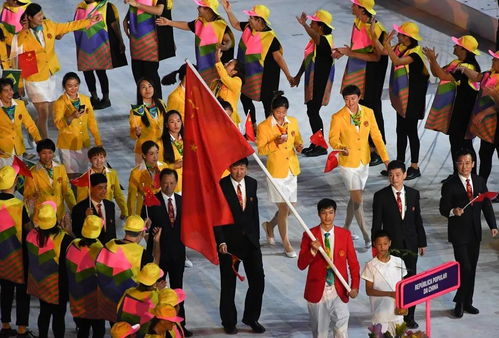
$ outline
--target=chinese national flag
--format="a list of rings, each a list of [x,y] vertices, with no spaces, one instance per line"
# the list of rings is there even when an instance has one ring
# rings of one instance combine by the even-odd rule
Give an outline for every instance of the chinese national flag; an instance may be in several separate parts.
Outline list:
[[[149,187],[144,187],[144,200],[143,204],[147,207],[155,206],[159,206],[162,204]]]
[[[497,197],[499,193],[499,192],[483,192],[485,193],[480,193],[478,197],[473,201],[476,202],[483,202],[486,198],[489,199],[493,199]]]
[[[86,172],[79,177],[71,180],[70,182],[75,186],[80,187],[90,187],[90,170],[87,170]]]
[[[233,163],[255,152],[230,119],[192,65],[187,62],[186,75],[185,98],[185,121],[182,198],[183,210],[188,211],[182,213],[182,242],[187,246],[201,253],[213,264],[218,264],[217,244],[215,240],[213,226],[232,224],[234,221],[228,204],[219,184],[222,174]]]
[[[27,177],[32,177],[32,174],[30,170],[24,162],[16,156],[14,156],[12,166],[16,171],[18,174],[19,175]]]
[[[325,167],[324,172],[325,173],[329,172],[336,168],[338,165],[338,163],[337,154],[342,151],[340,151],[334,150],[336,151],[332,151],[328,156]]]
[[[29,51],[18,55],[18,65],[21,70],[21,76],[22,78],[26,78],[33,74],[37,73],[38,72],[37,63],[36,53],[33,51]]]
[[[328,149],[328,146],[323,136],[322,130],[318,130],[317,132],[313,134],[310,138],[310,142],[325,149]]]
[[[256,142],[255,132],[253,126],[253,122],[251,118],[251,116],[248,112],[247,117],[245,124],[245,130],[246,138],[251,141],[254,142]]]

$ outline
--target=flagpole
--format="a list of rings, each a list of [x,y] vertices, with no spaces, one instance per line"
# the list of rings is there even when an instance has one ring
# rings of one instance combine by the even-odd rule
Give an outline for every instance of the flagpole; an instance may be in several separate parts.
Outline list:
[[[275,182],[274,178],[271,175],[263,163],[256,154],[255,151],[252,155],[255,160],[263,171],[273,186],[277,191],[281,197],[285,202],[304,230],[312,241],[316,241],[317,240],[297,211],[294,207],[284,195],[280,189]],[[322,245],[319,249],[319,251],[328,264],[333,270],[335,274],[347,291],[348,292],[352,291],[350,287],[346,281],[337,269],[331,259],[325,251]]]
[[[474,198],[467,204],[463,207],[463,211],[471,204],[481,195],[479,194]]]
[[[91,196],[90,192],[91,190],[91,185],[90,176],[91,176],[90,172],[90,168],[87,170],[88,174],[88,188],[89,202],[89,206],[90,210],[92,207],[91,200]]]

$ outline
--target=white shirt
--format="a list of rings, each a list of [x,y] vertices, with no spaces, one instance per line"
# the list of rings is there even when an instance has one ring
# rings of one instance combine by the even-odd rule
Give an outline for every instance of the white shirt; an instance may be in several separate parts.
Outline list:
[[[273,115],[272,114],[271,123],[272,127],[278,125],[279,125],[277,121]],[[286,115],[284,118],[284,123],[289,123],[290,121]]]
[[[405,265],[402,259],[391,255],[389,262],[382,262],[376,257],[367,262],[361,275],[361,278],[365,280],[373,283],[373,288],[382,291],[395,291],[396,283],[400,281],[407,273]],[[400,319],[402,316],[395,315],[395,299],[390,297],[369,296],[370,300],[372,317],[372,323],[382,323],[394,321]]]
[[[326,248],[326,239],[325,234],[328,233],[329,233],[329,237],[330,249],[330,258],[332,262],[334,258],[334,224],[333,226],[329,231],[325,231],[322,227],[320,227],[323,241],[324,245],[324,251]],[[334,282],[333,285],[329,286],[326,280],[326,287],[334,287]],[[337,278],[336,276],[335,274],[335,278]]]
[[[397,198],[397,192],[400,192],[400,198],[402,203],[402,207],[401,218],[403,220],[405,216],[406,206],[405,194],[405,190],[404,186],[401,187],[403,188],[399,191],[396,190],[394,186],[391,186],[395,199],[396,202]]]
[[[244,177],[240,182],[235,181],[231,176],[230,178],[232,183],[235,190],[237,196],[237,186],[240,185],[241,192],[242,196],[243,204],[243,210],[245,209],[246,205],[246,190]]]
[[[170,198],[173,206],[174,213],[174,217],[175,219],[177,215],[176,204],[175,198],[174,194],[173,194],[169,196],[162,192],[161,192],[163,199],[164,199],[167,213],[168,213],[168,202]]]
[[[99,209],[97,205],[100,203],[101,205],[101,217],[105,222],[106,218],[106,215],[104,203],[103,201],[99,202],[97,202],[92,199],[92,203],[96,211],[100,210]],[[99,216],[97,213],[96,216]]]
[[[471,185],[472,191],[473,193],[473,183],[471,175],[471,173],[468,178],[465,177],[459,174],[458,175],[458,176],[460,180],[463,185],[465,192],[467,188],[466,189],[467,184],[466,180],[469,179],[469,184]],[[453,208],[450,210],[449,217],[451,217],[455,216],[453,212],[454,208]]]

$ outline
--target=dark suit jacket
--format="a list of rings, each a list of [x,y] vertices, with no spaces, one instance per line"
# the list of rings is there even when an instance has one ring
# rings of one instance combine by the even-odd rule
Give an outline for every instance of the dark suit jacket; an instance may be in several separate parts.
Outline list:
[[[457,207],[463,208],[469,201],[466,194],[466,190],[458,175],[454,175],[453,177],[443,184],[441,192],[440,207],[440,214],[448,219],[448,240],[453,244],[466,244],[476,240],[481,241],[482,236],[481,219],[480,213],[483,212],[488,225],[490,229],[497,228],[494,212],[490,199],[486,199],[482,202],[475,202],[466,208],[462,216],[455,216],[449,217],[451,210]],[[486,192],[487,188],[484,179],[472,173],[473,194],[475,198],[480,193]]]
[[[173,261],[181,263],[183,266],[185,259],[185,247],[181,240],[181,224],[182,198],[179,194],[174,194],[176,210],[176,216],[172,227],[172,225],[169,218],[167,206],[160,190],[160,192],[155,195],[162,205],[149,207],[147,211],[152,223],[150,228],[158,227],[162,229],[162,232],[160,238],[160,249],[161,251],[160,266]],[[153,243],[153,236],[149,236],[147,246],[147,252],[152,255]],[[144,220],[146,217],[146,207],[144,205],[141,213]]]
[[[255,248],[259,250],[260,246],[259,241],[260,236],[257,191],[257,181],[249,176],[245,176],[246,198],[246,203],[244,211],[241,207],[236,192],[229,176],[220,180],[220,185],[230,207],[234,220],[234,224],[214,227],[217,244],[226,243],[228,247],[228,251],[237,256],[244,254],[245,250]]]
[[[397,205],[396,198],[390,185],[376,192],[373,199],[373,221],[371,233],[373,238],[376,233],[382,229],[389,233],[392,241],[391,248],[396,249],[408,249],[416,253],[419,248],[427,246],[426,236],[421,215],[419,191],[405,185],[405,213],[403,221]]]
[[[102,230],[100,235],[98,239],[105,244],[110,240],[116,238],[115,211],[115,207],[114,203],[105,199],[102,201],[104,205],[106,219],[105,221],[106,231]],[[73,234],[74,234],[76,238],[81,238],[81,233],[84,221],[86,217],[85,213],[89,205],[89,200],[88,198],[81,201],[74,206],[71,213],[72,225]],[[92,203],[93,214],[97,216],[97,211]]]

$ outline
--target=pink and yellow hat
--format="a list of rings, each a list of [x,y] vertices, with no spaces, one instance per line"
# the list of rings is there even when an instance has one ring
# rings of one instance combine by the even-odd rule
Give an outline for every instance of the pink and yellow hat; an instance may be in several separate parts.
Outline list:
[[[489,54],[493,57],[499,59],[499,50],[495,52],[491,51],[493,50],[488,50]]]
[[[412,38],[418,41],[422,40],[422,38],[419,33],[419,28],[416,23],[410,22],[406,22],[399,26],[394,24],[393,26],[394,30],[398,32],[399,33]]]
[[[217,10],[218,10],[219,4],[218,0],[193,0],[198,6],[210,8],[215,14],[220,15]]]
[[[373,15],[376,15],[376,10],[375,12],[374,7],[375,3],[374,0],[351,0],[351,2],[358,6],[365,8],[367,11],[368,12]]]
[[[250,16],[262,17],[260,18],[264,19],[267,24],[270,25],[269,16],[270,18],[270,12],[269,8],[264,5],[260,4],[256,5],[251,9],[242,11],[247,15]]]
[[[137,332],[140,328],[140,324],[131,325],[127,322],[121,321],[123,322],[117,322],[112,326],[111,331],[111,337],[114,338],[125,338]]]
[[[313,21],[325,23],[329,28],[334,29],[335,29],[332,25],[333,18],[331,13],[326,10],[322,9],[318,9],[314,14],[315,15],[308,15],[307,18]]]
[[[476,55],[480,55],[480,53],[478,50],[478,42],[473,36],[469,35],[465,35],[459,38],[453,37],[451,37],[451,38],[454,43],[459,46]]]
[[[179,323],[181,322],[185,319],[177,315],[177,312],[173,306],[172,305],[164,304],[158,304],[154,309],[153,313],[156,318],[169,321]]]
[[[165,288],[159,291],[159,304],[165,304],[173,306],[177,305],[185,300],[186,296],[184,290],[179,288],[175,289],[167,288]]]

